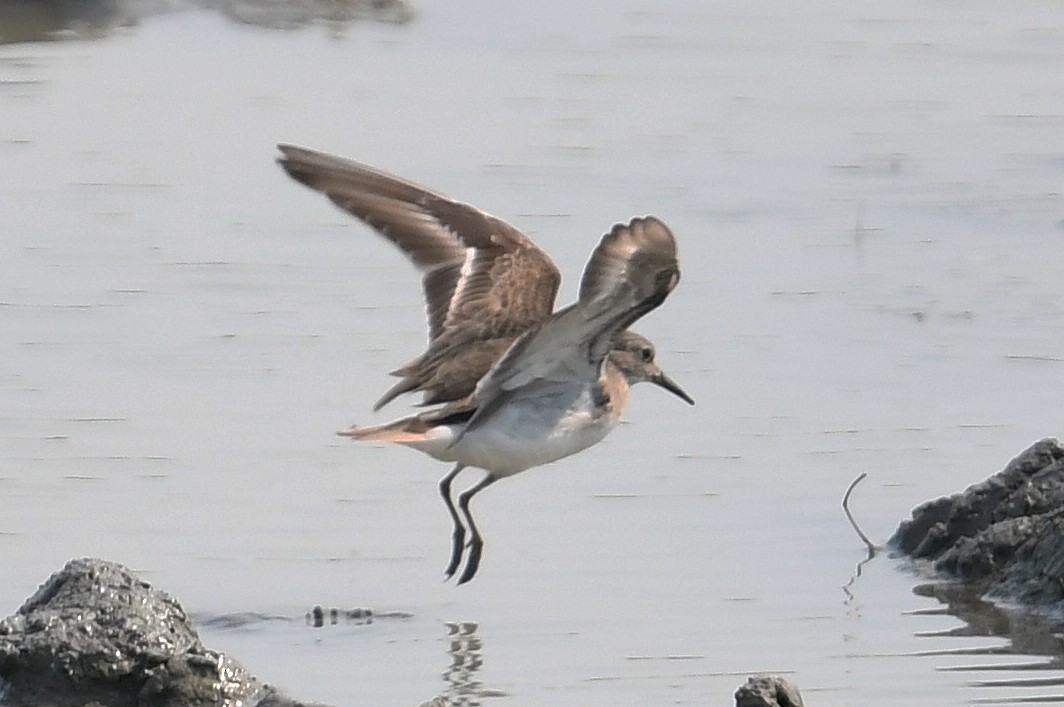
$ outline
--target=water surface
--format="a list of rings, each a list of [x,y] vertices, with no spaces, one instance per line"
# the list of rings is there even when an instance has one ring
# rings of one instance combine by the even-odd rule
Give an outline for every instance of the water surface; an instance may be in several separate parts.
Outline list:
[[[1064,373],[1064,202],[1064,10],[1051,3],[895,5],[629,2],[511,6],[473,2],[417,4],[411,17],[301,15],[283,22],[247,20],[248,11],[105,4],[102,16],[16,27],[9,14],[0,51],[0,491],[3,495],[1,599],[9,612],[69,556],[95,555],[127,563],[207,619],[245,611],[292,620],[206,623],[203,639],[304,700],[410,706],[437,694],[464,695],[467,704],[721,704],[755,670],[787,674],[811,703],[936,705],[1059,695],[1058,686],[999,686],[1000,665],[1042,659],[998,654],[1006,639],[956,635],[962,622],[912,591],[914,575],[880,557],[849,582],[865,552],[838,507],[848,482],[867,471],[852,504],[870,536],[884,540],[915,504],[983,479],[1036,439],[1059,434],[1060,382]],[[587,253],[614,222],[654,212],[676,231],[684,279],[665,305],[638,325],[657,342],[661,363],[699,402],[693,409],[650,385],[636,389],[626,424],[593,450],[495,486],[476,501],[487,553],[477,582],[458,588],[440,581],[449,548],[449,522],[434,486],[447,467],[412,451],[349,444],[332,430],[401,414],[402,404],[373,416],[369,406],[391,382],[385,372],[420,351],[425,341],[417,275],[386,243],[286,177],[272,162],[281,140],[367,161],[478,205],[524,229],[556,259],[566,276],[559,302],[571,301]],[[301,618],[315,604],[411,614],[312,629]]]

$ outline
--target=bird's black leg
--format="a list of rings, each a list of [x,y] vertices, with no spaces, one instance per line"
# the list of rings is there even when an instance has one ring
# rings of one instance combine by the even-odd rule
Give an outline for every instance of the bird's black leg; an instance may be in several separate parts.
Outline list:
[[[439,482],[440,493],[444,500],[453,524],[452,541],[452,551],[450,560],[445,570],[445,580],[451,578],[460,564],[464,548],[465,529],[462,525],[458,514],[454,506],[451,496],[451,483],[461,470],[465,468],[464,464],[459,463],[444,477]]]
[[[489,473],[479,483],[458,495],[458,503],[463,513],[472,536],[466,566],[457,583],[461,585],[471,580],[476,574],[480,561],[483,545],[483,540],[470,512],[469,505],[473,496],[496,481],[496,477]]]

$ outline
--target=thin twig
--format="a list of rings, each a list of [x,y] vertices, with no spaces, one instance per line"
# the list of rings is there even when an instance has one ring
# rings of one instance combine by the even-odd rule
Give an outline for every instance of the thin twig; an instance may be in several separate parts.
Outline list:
[[[862,472],[849,486],[845,494],[842,502],[842,506],[847,517],[853,529],[869,550],[869,558],[873,557],[877,551],[877,547],[871,541],[858,525],[849,508],[849,500],[853,491],[858,484],[867,477],[867,473]]]

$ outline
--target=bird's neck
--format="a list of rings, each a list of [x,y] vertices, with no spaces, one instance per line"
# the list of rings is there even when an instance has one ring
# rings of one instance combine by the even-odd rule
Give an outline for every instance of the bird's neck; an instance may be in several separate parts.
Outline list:
[[[626,408],[629,396],[630,386],[624,374],[613,364],[607,358],[598,382],[596,405],[600,409],[601,414],[609,417],[614,422],[620,419]]]

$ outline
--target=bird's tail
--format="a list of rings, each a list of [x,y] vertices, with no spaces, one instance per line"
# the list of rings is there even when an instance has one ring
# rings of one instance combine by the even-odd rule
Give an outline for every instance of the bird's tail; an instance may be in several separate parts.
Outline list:
[[[357,441],[398,443],[402,444],[415,443],[424,441],[429,427],[415,415],[379,425],[365,426],[354,426],[346,430],[338,431],[338,435],[349,437]]]

